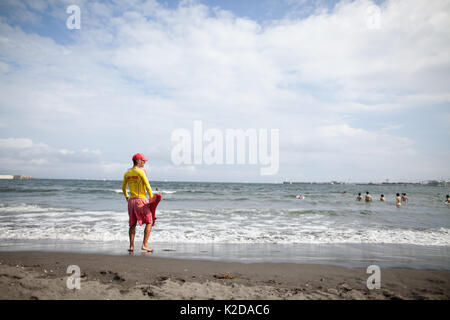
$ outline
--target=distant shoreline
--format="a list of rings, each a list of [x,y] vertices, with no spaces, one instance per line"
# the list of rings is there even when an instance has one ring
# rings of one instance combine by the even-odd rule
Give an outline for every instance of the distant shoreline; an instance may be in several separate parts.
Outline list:
[[[380,183],[366,182],[300,182],[288,181],[284,181],[283,184],[305,184],[309,185],[313,184],[322,185],[366,185],[383,186],[387,186],[391,185],[396,186],[406,186],[410,185],[415,186],[428,186],[447,187],[450,183],[445,181],[441,182],[432,183],[410,182],[384,182]]]
[[[0,175],[0,180],[32,180],[33,178],[33,177],[26,175],[18,174],[20,175],[15,174],[17,175]]]
[[[281,184],[286,185],[340,185],[344,186],[347,185],[357,185],[380,186],[413,186],[436,187],[450,187],[450,181],[438,181],[435,183],[411,182],[380,182],[376,183],[372,182],[334,182],[336,181],[328,182],[312,182],[304,181],[306,182],[292,181],[266,182],[240,182],[218,181],[186,181],[172,180],[168,181],[158,180],[149,180],[154,183],[202,183],[225,184],[273,184],[277,185]],[[0,181],[5,180],[58,180],[81,181],[92,181],[115,182],[122,182],[122,179],[99,179],[77,178],[49,178],[35,177],[19,175],[14,175],[17,176],[29,177],[27,178],[12,178],[4,179],[0,178]]]

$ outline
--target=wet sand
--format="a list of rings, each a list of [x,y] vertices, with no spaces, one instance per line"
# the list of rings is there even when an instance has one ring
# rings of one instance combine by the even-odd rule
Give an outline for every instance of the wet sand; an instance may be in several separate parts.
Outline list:
[[[327,300],[346,299],[450,299],[450,271],[398,268],[381,268],[381,289],[368,290],[366,283],[368,275],[365,268],[348,268],[339,266],[289,263],[241,263],[178,259],[155,257],[151,254],[141,255],[140,251],[130,255],[115,256],[111,255],[20,251],[22,252],[0,252],[0,299],[227,299],[323,299]],[[66,273],[68,265],[76,265],[81,268],[80,289],[67,289],[67,280],[70,275]]]

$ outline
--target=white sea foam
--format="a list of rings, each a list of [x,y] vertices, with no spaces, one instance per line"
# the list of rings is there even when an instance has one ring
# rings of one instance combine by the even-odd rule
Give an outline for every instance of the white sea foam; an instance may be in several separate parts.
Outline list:
[[[163,194],[172,194],[177,192],[178,191],[168,190],[160,190],[158,191],[153,191],[155,192],[159,192]]]
[[[432,246],[450,246],[450,228],[403,228],[372,225],[366,227],[360,223],[344,223],[338,224],[322,215],[314,213],[294,214],[289,210],[273,213],[269,211],[232,209],[216,209],[214,210],[157,210],[158,221],[152,231],[151,241],[170,243],[266,243],[289,244],[303,243],[312,244],[339,243],[410,244]],[[126,211],[89,211],[67,208],[55,208],[24,204],[4,205],[0,204],[0,239],[31,240],[49,239],[56,240],[105,241],[128,241],[128,215]]]
[[[47,207],[36,205],[22,204],[24,203],[14,204],[2,204],[4,203],[0,204],[0,215],[6,213],[18,213],[39,212],[66,212],[71,209],[63,208],[55,208]]]
[[[173,194],[177,192],[178,191],[172,190],[153,190],[153,193],[171,194]],[[110,189],[110,191],[120,194],[121,194],[124,192],[120,189]]]
[[[252,232],[247,228],[225,232],[219,228],[207,230],[190,227],[182,228],[161,228],[155,227],[152,232],[152,242],[159,243],[253,243],[257,244],[266,243],[289,244],[303,243],[312,244],[341,243],[410,244],[432,246],[450,246],[449,230],[422,231],[406,230],[387,230],[383,231],[377,230],[351,230],[320,233],[312,233],[308,232],[288,235],[279,233],[265,234]],[[10,229],[4,226],[0,227],[0,239],[5,240],[9,239],[36,240],[44,239],[63,240],[102,241],[128,241],[128,227],[125,220],[122,225],[116,225],[106,230],[104,225],[94,224],[89,226],[71,225],[67,226],[49,225],[44,228],[20,228]]]

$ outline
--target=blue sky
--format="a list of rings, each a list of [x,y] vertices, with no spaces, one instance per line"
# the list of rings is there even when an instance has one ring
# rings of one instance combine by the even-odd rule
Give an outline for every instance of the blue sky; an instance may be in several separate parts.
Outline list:
[[[37,1],[1,1],[0,7],[0,174],[20,173],[45,178],[121,179],[133,153],[141,152],[150,158],[148,166],[152,180],[278,182],[286,179],[305,181],[364,181],[450,179],[450,125],[450,3],[446,1],[403,0],[389,1],[310,1],[306,0],[188,1],[125,0],[121,1]],[[192,130],[194,120],[201,120],[205,129],[255,129],[280,129],[279,169],[277,174],[266,176],[260,174],[260,165],[175,165],[171,158],[171,134],[178,128]],[[72,4],[79,5],[81,12],[81,30],[68,30],[66,7]]]

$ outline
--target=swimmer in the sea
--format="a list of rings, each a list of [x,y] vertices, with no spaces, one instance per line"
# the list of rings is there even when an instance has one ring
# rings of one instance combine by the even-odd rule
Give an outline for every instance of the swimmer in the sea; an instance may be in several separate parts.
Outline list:
[[[362,199],[361,193],[358,193],[358,195],[356,199],[358,201],[362,201],[363,197]]]
[[[304,198],[305,197],[301,195],[297,195],[296,198],[300,200],[303,200]]]
[[[380,201],[385,202],[386,202],[386,200],[384,194],[381,194]]]
[[[408,197],[407,197],[406,193],[402,193],[401,199],[403,202],[407,202],[408,201]]]
[[[365,197],[365,201],[368,202],[372,201],[372,197],[367,190]]]
[[[448,195],[446,195],[446,198],[445,203],[450,203],[450,196]]]
[[[401,198],[399,193],[397,193],[396,196],[396,206],[399,207],[401,206]]]

